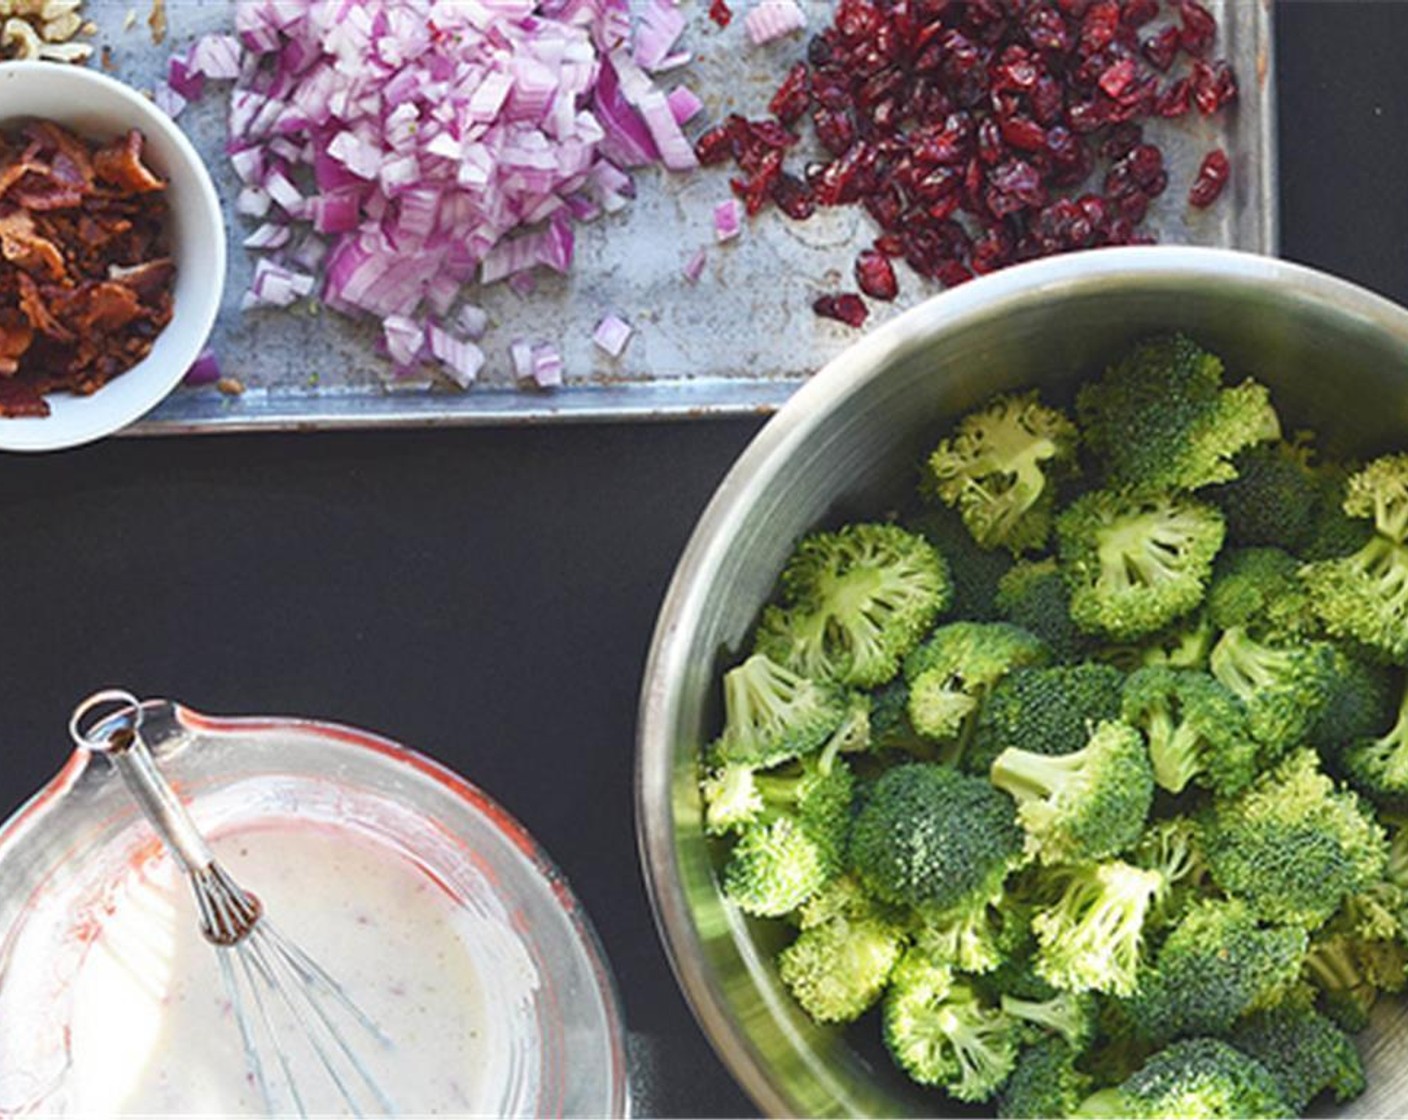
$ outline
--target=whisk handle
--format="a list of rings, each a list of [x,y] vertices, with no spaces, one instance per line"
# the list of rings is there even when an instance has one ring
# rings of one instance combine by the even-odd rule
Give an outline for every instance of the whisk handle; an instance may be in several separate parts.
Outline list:
[[[143,740],[131,729],[122,729],[113,734],[108,752],[125,783],[155,830],[185,871],[190,874],[209,868],[216,861],[213,852],[195,826],[185,807],[157,768]]]

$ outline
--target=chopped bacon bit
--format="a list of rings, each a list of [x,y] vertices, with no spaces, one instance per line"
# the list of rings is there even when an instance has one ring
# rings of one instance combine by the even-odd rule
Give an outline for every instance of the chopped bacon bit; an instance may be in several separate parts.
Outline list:
[[[88,143],[49,121],[28,123],[20,132],[0,133],[0,416],[47,416],[45,393],[62,390],[87,395],[142,360],[171,318],[175,268],[167,247],[165,183],[142,163],[143,137],[134,131],[102,147]]]
[[[118,140],[94,153],[93,166],[98,178],[105,182],[131,193],[144,193],[163,190],[165,186],[164,181],[150,171],[141,161],[143,138],[140,132],[132,129],[124,140]]]

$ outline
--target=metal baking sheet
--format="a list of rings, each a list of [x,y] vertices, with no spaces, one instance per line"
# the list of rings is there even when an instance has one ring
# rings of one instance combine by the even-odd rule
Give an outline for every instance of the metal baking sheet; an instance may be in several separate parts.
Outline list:
[[[468,392],[435,381],[396,379],[376,348],[377,325],[306,307],[241,313],[238,303],[252,272],[253,255],[240,246],[253,224],[232,212],[238,185],[224,157],[224,87],[214,85],[178,119],[205,156],[229,213],[230,266],[223,309],[212,340],[225,372],[245,385],[243,394],[229,397],[210,387],[178,389],[133,431],[154,433],[682,418],[767,412],[776,408],[812,373],[856,337],[856,331],[817,318],[809,308],[817,293],[852,287],[854,251],[875,236],[870,219],[859,208],[825,211],[799,224],[772,210],[747,223],[740,239],[715,246],[711,208],[729,195],[727,168],[705,169],[681,176],[650,168],[637,173],[638,196],[626,210],[578,228],[576,261],[570,276],[541,275],[534,293],[522,297],[501,283],[465,295],[491,312],[486,369]],[[1171,186],[1151,211],[1149,225],[1161,240],[1275,253],[1277,243],[1274,91],[1270,0],[1204,0],[1220,19],[1218,52],[1233,61],[1241,84],[1237,108],[1211,120],[1195,115],[1150,126],[1171,164]],[[749,46],[740,18],[722,31],[705,18],[706,0],[681,0],[691,19],[682,44],[696,56],[665,82],[684,80],[705,99],[707,122],[733,111],[760,116],[773,86],[806,46],[804,34],[761,48]],[[158,45],[147,25],[153,0],[85,0],[110,74],[149,90],[172,53],[207,31],[230,29],[229,0],[165,0],[167,37]],[[519,338],[553,342],[564,355],[566,384],[550,393],[518,388],[509,370],[508,345]],[[1220,203],[1202,213],[1186,207],[1186,191],[1204,152],[1222,145],[1233,160],[1233,181]],[[595,324],[609,311],[628,319],[636,331],[621,359],[609,359],[590,340]],[[869,326],[875,326],[940,289],[900,267],[901,297],[888,307],[873,303]],[[707,247],[708,265],[696,286],[683,279],[682,264],[700,245]],[[828,0],[803,0],[812,29],[829,22]]]

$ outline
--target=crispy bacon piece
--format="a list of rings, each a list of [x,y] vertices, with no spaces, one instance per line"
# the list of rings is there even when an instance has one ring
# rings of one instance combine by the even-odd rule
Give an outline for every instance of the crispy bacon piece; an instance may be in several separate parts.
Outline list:
[[[127,192],[138,194],[164,190],[166,183],[144,166],[141,159],[143,144],[143,138],[140,132],[132,129],[124,140],[118,140],[94,153],[93,166],[98,178]]]
[[[18,132],[0,133],[0,416],[40,416],[49,413],[43,394],[60,390],[87,395],[142,360],[172,316],[175,267],[167,245],[165,183],[142,163],[143,137],[135,131],[99,147],[50,122],[32,122]]]

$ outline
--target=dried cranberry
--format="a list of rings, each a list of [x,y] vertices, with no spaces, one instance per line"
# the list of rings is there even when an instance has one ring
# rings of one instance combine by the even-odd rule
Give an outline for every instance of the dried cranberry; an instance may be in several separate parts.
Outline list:
[[[779,150],[790,147],[798,142],[798,137],[774,120],[758,120],[749,123],[749,131],[752,139],[765,148]]]
[[[1140,125],[1130,122],[1126,122],[1113,127],[1099,145],[1099,154],[1107,159],[1118,160],[1129,154],[1137,146],[1143,142],[1143,130]]]
[[[826,149],[834,155],[842,155],[851,145],[855,137],[855,129],[850,117],[844,111],[824,108],[817,108],[812,115],[813,125],[818,138]]]
[[[1235,99],[1238,91],[1235,75],[1225,60],[1210,64],[1198,60],[1193,63],[1191,75],[1193,98],[1200,112],[1208,116]]]
[[[1136,78],[1135,61],[1130,58],[1124,58],[1105,69],[1098,80],[1098,85],[1105,94],[1112,99],[1119,100]]]
[[[1069,50],[1071,44],[1070,33],[1060,14],[1047,5],[1036,5],[1027,12],[1024,19],[1024,27],[1028,40],[1033,48],[1059,55],[1064,54]]]
[[[709,166],[720,164],[734,155],[734,142],[728,127],[720,125],[705,131],[696,141],[694,150],[697,158],[702,165]]]
[[[784,213],[794,220],[805,220],[814,214],[816,207],[815,199],[811,190],[796,176],[783,172],[774,181],[771,188],[772,199]]]
[[[858,285],[863,293],[873,298],[887,301],[892,300],[898,295],[898,286],[894,270],[888,258],[875,250],[864,250],[858,256],[855,263],[855,274]]]
[[[1195,0],[1180,0],[1178,5],[1181,24],[1179,31],[1180,46],[1189,54],[1200,57],[1204,56],[1210,51],[1216,35],[1216,21],[1210,12]]]
[[[1143,26],[1158,16],[1159,12],[1159,0],[1124,0],[1121,15],[1122,21],[1127,27],[1135,28]]]
[[[708,17],[721,28],[726,28],[731,21],[733,13],[725,0],[711,0],[708,12]]]
[[[878,10],[867,0],[839,0],[834,17],[834,25],[843,42],[858,43],[871,36],[882,18]]]
[[[1109,46],[1114,40],[1119,28],[1120,12],[1117,0],[1095,0],[1085,11],[1081,24],[1080,37],[1080,47],[1083,52],[1088,54],[1100,51]]]
[[[876,251],[890,257],[898,257],[903,255],[903,244],[900,238],[894,234],[885,234],[875,240],[874,247]]]
[[[859,296],[853,293],[842,293],[834,295],[822,295],[813,302],[813,310],[819,316],[834,319],[854,328],[859,328],[865,321],[868,315],[868,310]]]
[[[1192,106],[1192,84],[1190,79],[1185,77],[1171,83],[1161,91],[1155,101],[1154,114],[1163,118],[1176,118],[1187,114]]]
[[[990,165],[996,164],[1005,154],[1000,127],[993,118],[986,118],[979,125],[977,131],[977,153],[983,163]]]
[[[896,228],[905,207],[898,188],[891,184],[886,187],[865,197],[863,204],[882,229],[889,230]]]
[[[1204,158],[1189,193],[1189,204],[1199,208],[1210,206],[1221,194],[1230,176],[1230,163],[1226,154],[1220,147],[1209,152]]]
[[[1091,133],[1105,126],[1109,121],[1109,103],[1093,100],[1078,102],[1069,106],[1067,113],[1067,120],[1070,127],[1075,133]]]
[[[1175,25],[1169,25],[1145,40],[1141,47],[1141,52],[1146,60],[1160,72],[1166,72],[1173,62],[1181,43],[1179,28]]]
[[[937,263],[933,273],[934,278],[947,287],[955,287],[973,278],[973,273],[961,262],[954,260],[946,260]]]
[[[1015,115],[1000,122],[1000,131],[1002,139],[1012,147],[1025,152],[1039,152],[1046,148],[1046,130],[1029,118]]]
[[[1012,159],[994,168],[988,178],[989,183],[998,190],[1017,199],[1023,206],[1036,207],[1044,205],[1046,201],[1046,190],[1039,175],[1029,162],[1019,159]]]
[[[799,119],[809,106],[811,99],[811,87],[809,71],[805,63],[798,62],[789,71],[781,84],[769,102],[769,110],[783,125],[791,125]]]

